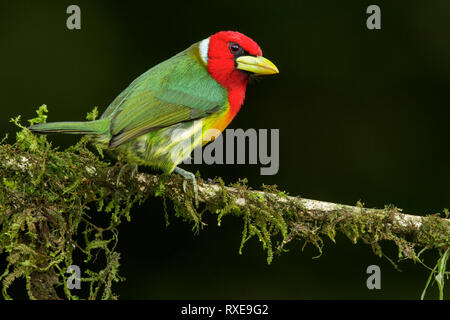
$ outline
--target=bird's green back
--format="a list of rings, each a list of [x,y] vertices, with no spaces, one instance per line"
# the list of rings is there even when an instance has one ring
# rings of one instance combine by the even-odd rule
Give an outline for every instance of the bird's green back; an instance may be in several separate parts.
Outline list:
[[[111,118],[111,124],[110,132],[111,136],[110,147],[115,147],[143,134],[178,123],[200,118],[221,110],[227,105],[228,98],[227,91],[216,81],[210,76],[204,63],[201,59],[198,52],[198,44],[194,44],[184,51],[150,69],[135,80],[113,101],[103,114],[101,118]]]

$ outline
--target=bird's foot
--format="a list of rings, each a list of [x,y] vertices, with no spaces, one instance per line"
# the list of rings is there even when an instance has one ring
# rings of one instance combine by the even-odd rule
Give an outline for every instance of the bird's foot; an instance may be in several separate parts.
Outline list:
[[[196,178],[194,174],[181,168],[177,167],[175,167],[174,172],[180,175],[184,178],[183,185],[183,191],[186,192],[187,179],[192,181],[194,197],[195,206],[198,207],[198,188]]]

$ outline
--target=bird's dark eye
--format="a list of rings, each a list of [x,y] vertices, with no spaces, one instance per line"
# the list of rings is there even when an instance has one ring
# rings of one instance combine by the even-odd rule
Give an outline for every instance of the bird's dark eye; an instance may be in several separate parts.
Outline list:
[[[229,44],[229,48],[231,53],[235,56],[243,55],[244,51],[240,45],[236,43],[233,42]]]

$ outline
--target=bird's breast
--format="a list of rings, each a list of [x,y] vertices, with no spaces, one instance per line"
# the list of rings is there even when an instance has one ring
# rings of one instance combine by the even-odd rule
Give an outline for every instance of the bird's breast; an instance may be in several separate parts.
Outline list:
[[[219,111],[205,118],[201,119],[202,123],[202,146],[211,141],[212,141],[219,136],[222,131],[225,130],[232,120],[234,116],[233,111],[229,103],[227,102],[226,106]]]

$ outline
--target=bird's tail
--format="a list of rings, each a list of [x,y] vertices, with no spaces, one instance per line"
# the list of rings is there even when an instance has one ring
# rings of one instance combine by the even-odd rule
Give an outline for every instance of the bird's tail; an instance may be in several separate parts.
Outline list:
[[[38,124],[29,127],[30,130],[37,133],[41,133],[45,134],[54,133],[81,134],[88,134],[99,135],[108,133],[110,120],[106,118],[97,120],[80,122],[54,122]]]

